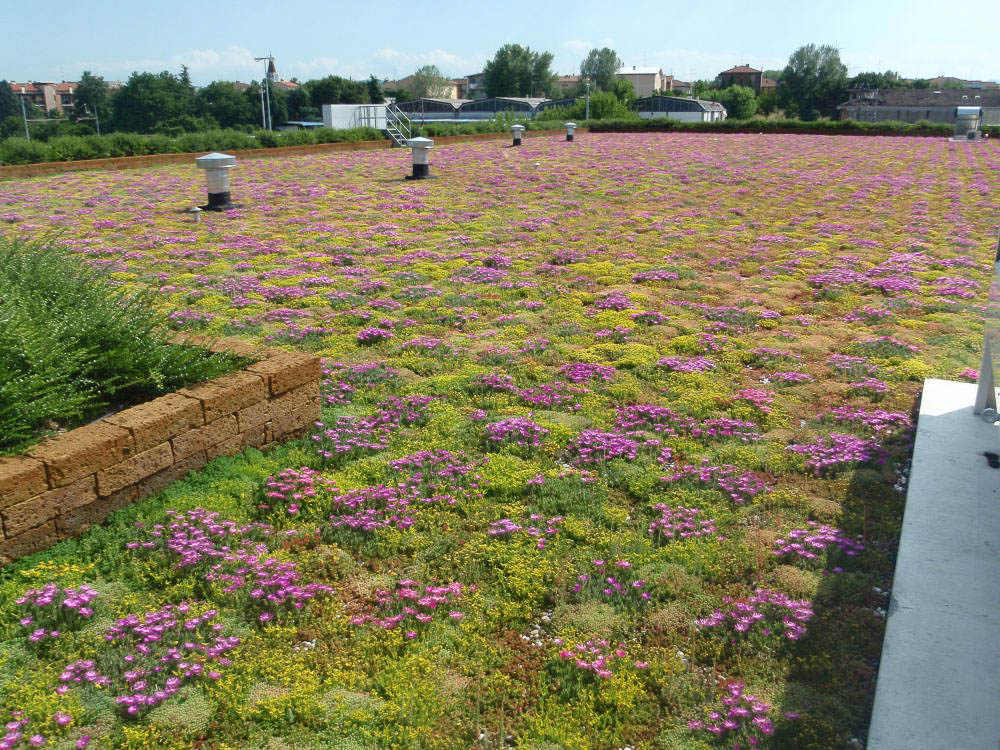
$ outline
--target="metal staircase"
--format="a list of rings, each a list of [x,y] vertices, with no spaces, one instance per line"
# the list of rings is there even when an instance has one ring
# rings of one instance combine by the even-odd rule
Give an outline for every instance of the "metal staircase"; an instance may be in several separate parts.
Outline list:
[[[397,146],[405,146],[407,141],[411,136],[411,122],[408,116],[394,104],[387,104],[385,108],[385,130],[389,136]]]
[[[385,131],[396,146],[406,146],[406,141],[411,138],[412,127],[410,118],[394,104],[380,105],[373,105],[358,105],[354,115],[353,126],[362,127],[368,127]]]

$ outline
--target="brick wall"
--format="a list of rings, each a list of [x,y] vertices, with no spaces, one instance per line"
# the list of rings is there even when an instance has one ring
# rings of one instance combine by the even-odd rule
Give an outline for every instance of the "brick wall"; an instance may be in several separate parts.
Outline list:
[[[320,358],[310,355],[282,352],[256,362],[243,370],[152,400],[45,441],[21,455],[0,460],[0,566],[82,532],[90,525],[102,522],[111,512],[154,493],[218,456],[235,454],[248,446],[263,448],[280,439],[304,432],[320,415]],[[224,343],[215,347],[233,352],[234,346]]]

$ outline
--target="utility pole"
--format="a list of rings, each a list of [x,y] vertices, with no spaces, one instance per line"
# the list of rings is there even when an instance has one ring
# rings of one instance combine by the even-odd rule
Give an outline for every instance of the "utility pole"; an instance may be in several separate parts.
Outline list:
[[[20,99],[22,111],[22,116],[24,124],[25,135],[26,139],[30,141],[30,134],[28,126],[28,121],[26,116],[25,97],[22,95]]]
[[[589,121],[590,117],[590,91],[591,83],[589,78],[585,79],[586,95],[586,104],[585,121]]]

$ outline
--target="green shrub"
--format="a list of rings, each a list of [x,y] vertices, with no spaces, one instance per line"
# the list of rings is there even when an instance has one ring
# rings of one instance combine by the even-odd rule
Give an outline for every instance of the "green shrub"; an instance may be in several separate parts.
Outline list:
[[[132,293],[109,282],[106,272],[95,270],[58,247],[8,239],[0,241],[0,452],[15,451],[39,436],[53,421],[60,426],[74,426],[115,404],[132,404],[235,369],[242,362],[237,358],[168,343],[163,336],[164,321],[154,308],[149,292]]]
[[[132,133],[114,133],[108,136],[104,136],[110,141],[110,150],[112,156],[133,156],[146,154],[146,143],[148,139],[143,136]]]
[[[66,135],[68,136],[59,136],[49,139],[47,143],[48,151],[47,159],[57,161],[65,161],[82,160],[98,158],[102,155],[102,149],[97,148],[95,143],[96,137],[85,137]]]
[[[279,131],[256,130],[251,133],[236,129],[209,129],[178,133],[174,135],[163,133],[144,135],[133,133],[115,133],[101,136],[65,134],[53,136],[44,141],[12,137],[0,142],[0,163],[13,165],[62,160],[81,160],[110,157],[121,157],[157,154],[264,148],[350,141],[381,140],[385,137],[375,128],[362,127],[349,129],[318,128],[309,130]]]
[[[49,150],[46,144],[35,141],[30,141],[21,137],[13,137],[0,142],[0,161],[4,164],[25,164],[46,161],[49,157]]]
[[[828,120],[806,121],[787,119],[768,119],[754,118],[747,120],[728,119],[714,122],[683,122],[662,117],[658,118],[635,120],[605,120],[583,123],[593,132],[636,132],[659,131],[694,132],[790,133],[817,134],[940,136],[948,136],[954,131],[951,125],[940,123],[920,123],[912,124],[892,121],[874,122],[862,122],[850,120]]]

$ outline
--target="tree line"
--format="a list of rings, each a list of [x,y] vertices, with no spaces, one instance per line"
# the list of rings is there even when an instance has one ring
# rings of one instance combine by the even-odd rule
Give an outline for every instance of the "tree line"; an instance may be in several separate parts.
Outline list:
[[[262,127],[261,81],[247,84],[219,80],[197,89],[192,83],[185,66],[178,75],[165,70],[159,73],[134,72],[120,88],[112,89],[102,77],[85,70],[74,90],[74,107],[70,116],[32,125],[32,134],[41,137],[92,132],[99,120],[102,132],[160,133],[170,135],[220,128],[252,129]],[[322,104],[383,102],[380,82],[373,75],[366,81],[357,81],[331,75],[290,87],[268,83],[268,96],[272,123],[301,120],[320,121]],[[21,103],[7,81],[0,80],[0,137],[22,134],[24,130]],[[35,105],[26,105],[28,119],[41,119],[46,117]]]

